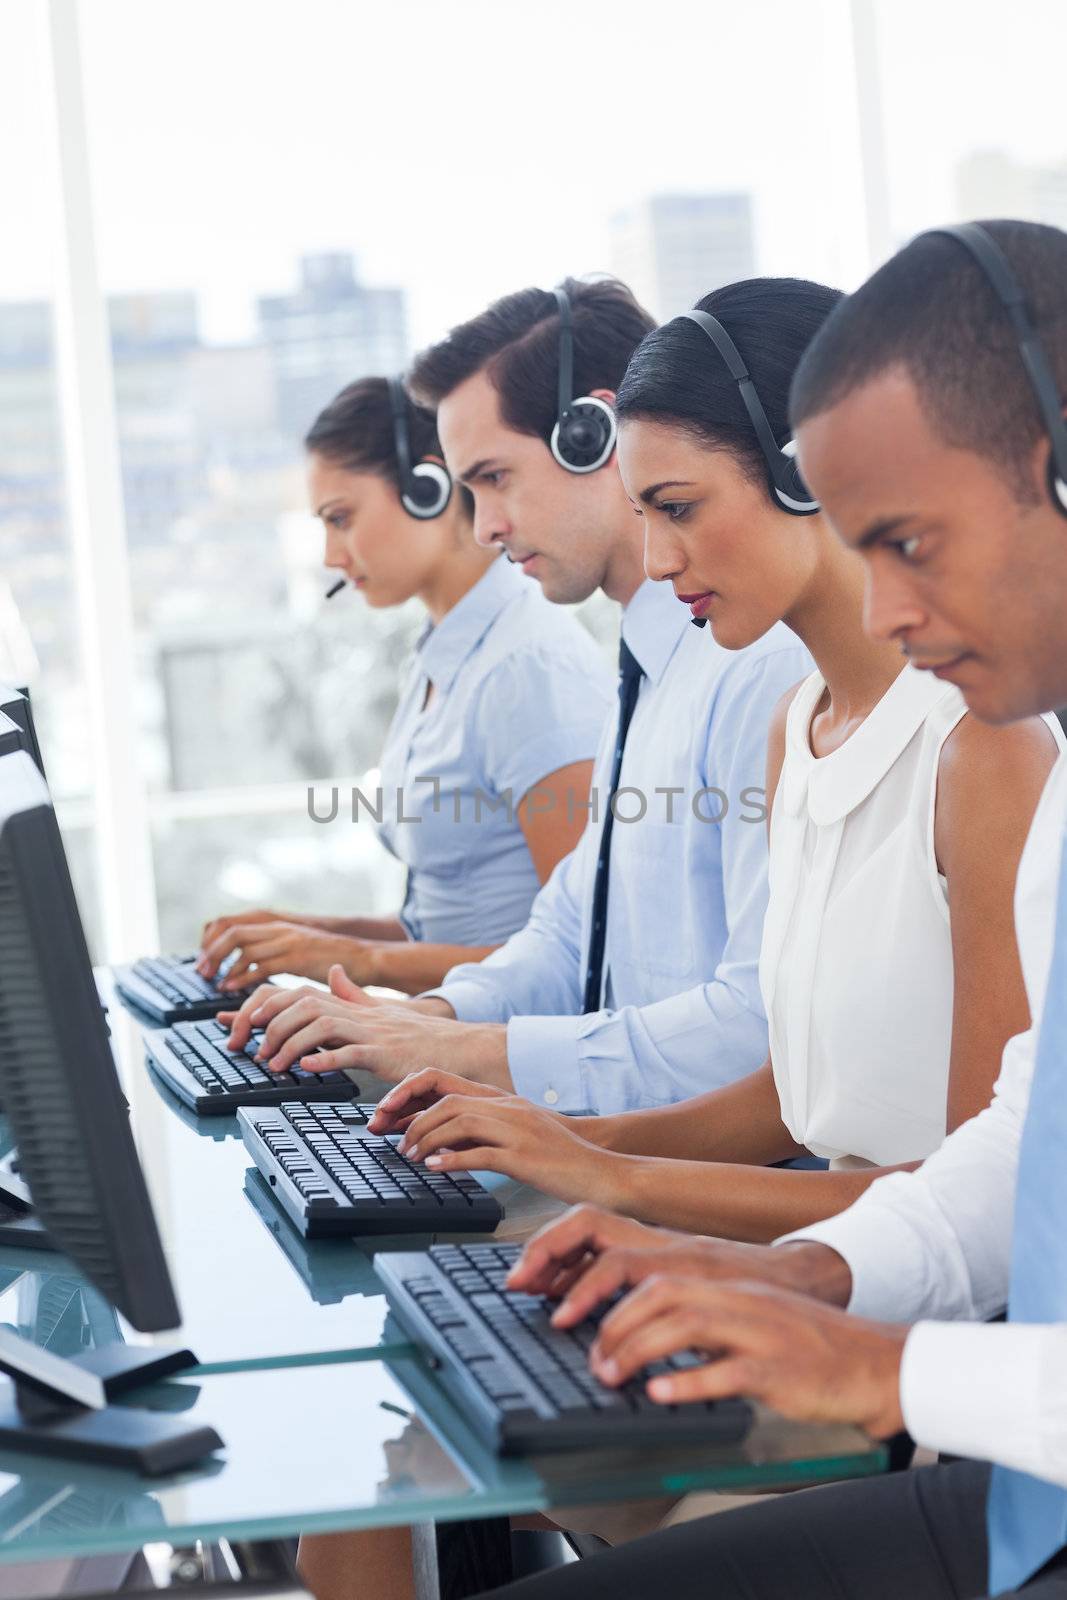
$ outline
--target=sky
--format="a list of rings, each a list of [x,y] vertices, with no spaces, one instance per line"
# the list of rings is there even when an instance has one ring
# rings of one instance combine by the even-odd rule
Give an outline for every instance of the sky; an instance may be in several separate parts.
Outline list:
[[[193,288],[201,295],[205,333],[221,341],[249,334],[253,296],[291,287],[302,251],[352,249],[368,283],[400,283],[408,292],[412,344],[420,346],[497,295],[522,285],[610,267],[607,218],[648,193],[751,189],[755,200],[759,270],[808,274],[851,288],[869,268],[848,0],[613,0],[595,7],[561,0],[113,0],[81,4],[94,206],[102,277],[109,291]],[[901,239],[950,214],[954,164],[972,149],[999,148],[1038,164],[1067,161],[1061,92],[1067,37],[1065,0],[860,0],[875,7],[892,236]],[[52,218],[39,0],[4,0],[0,7],[0,299],[37,296],[49,291]]]

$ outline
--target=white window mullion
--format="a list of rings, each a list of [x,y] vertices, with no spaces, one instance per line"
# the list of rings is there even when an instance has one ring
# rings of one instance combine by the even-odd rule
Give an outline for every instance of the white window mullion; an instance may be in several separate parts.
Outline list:
[[[51,146],[56,220],[55,312],[57,376],[82,656],[92,728],[95,835],[105,959],[112,961],[155,951],[159,938],[146,796],[137,758],[135,654],[119,447],[107,309],[99,281],[94,232],[77,0],[44,0],[41,9],[45,74],[44,101]]]
[[[866,270],[874,271],[894,253],[895,243],[892,226],[888,164],[882,97],[876,0],[851,0],[849,9],[852,39],[855,99],[863,179],[868,261]]]

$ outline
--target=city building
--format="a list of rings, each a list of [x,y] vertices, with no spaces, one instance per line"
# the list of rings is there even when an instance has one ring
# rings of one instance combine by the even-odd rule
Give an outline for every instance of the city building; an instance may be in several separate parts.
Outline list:
[[[310,639],[294,640],[311,618],[294,614],[291,584],[294,562],[313,586],[321,567],[321,538],[302,509],[303,491],[299,440],[317,411],[343,384],[370,371],[400,371],[406,360],[404,291],[359,285],[350,255],[305,257],[296,293],[260,300],[258,334],[246,345],[208,346],[201,337],[197,297],[188,291],[111,297],[109,314],[139,675],[130,695],[140,730],[142,768],[154,793],[288,780],[350,770],[363,756],[363,740],[352,744],[337,694],[317,713],[309,703],[331,679],[327,664],[342,654],[346,619],[339,608],[312,626]],[[39,711],[50,730],[50,776],[57,794],[83,794],[88,778],[88,738],[66,513],[51,309],[43,302],[0,305],[0,566],[4,576],[0,623],[10,655],[16,631],[33,639],[40,666]],[[381,730],[373,716],[367,730],[368,745]],[[304,536],[285,535],[295,517]]]
[[[405,366],[408,356],[404,292],[397,288],[370,288],[358,282],[353,256],[345,252],[311,255],[302,259],[300,287],[294,293],[260,298],[257,303],[260,328],[274,365],[279,424],[287,438],[299,439],[316,413],[347,383],[365,375],[398,372]]]
[[[609,223],[611,270],[630,286],[639,301],[662,321],[690,307],[712,289],[754,275],[755,265],[751,195],[744,193],[692,195],[656,195],[644,199],[614,216]]]

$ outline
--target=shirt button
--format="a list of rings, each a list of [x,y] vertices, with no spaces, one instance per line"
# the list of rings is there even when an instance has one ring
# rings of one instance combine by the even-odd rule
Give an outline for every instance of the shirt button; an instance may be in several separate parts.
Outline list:
[[[546,1104],[555,1105],[558,1101],[559,1097],[558,1092],[549,1087],[544,1093],[543,1097]]]

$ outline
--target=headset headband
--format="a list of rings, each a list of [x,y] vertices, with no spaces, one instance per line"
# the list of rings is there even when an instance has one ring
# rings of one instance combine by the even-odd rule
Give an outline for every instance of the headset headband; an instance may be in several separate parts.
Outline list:
[[[402,493],[407,492],[412,479],[412,468],[405,394],[401,381],[398,377],[392,376],[387,379],[393,415],[395,454],[397,458],[398,479]]]
[[[450,502],[453,484],[446,468],[435,461],[425,460],[413,464],[410,443],[408,401],[402,380],[396,376],[387,378],[392,413],[394,444],[397,467],[398,491],[402,505],[409,515],[420,521],[430,520],[442,514]]]
[[[567,471],[583,475],[598,470],[610,459],[616,441],[616,424],[613,409],[602,399],[588,394],[576,396],[574,392],[574,340],[572,307],[566,289],[559,287],[553,291],[559,315],[558,383],[556,420],[548,443],[554,458]]]
[[[560,323],[557,418],[561,420],[568,414],[573,398],[573,329],[571,305],[566,291],[557,287],[554,292],[559,311]]]
[[[817,513],[821,508],[804,482],[797,462],[795,441],[790,440],[780,447],[776,441],[766,413],[745,362],[731,337],[718,319],[698,308],[681,313],[681,318],[695,323],[711,340],[736,383],[767,466],[772,494],[779,507],[792,515],[805,516]]]
[[[699,310],[688,310],[683,315],[704,329],[715,345],[739,387],[740,394],[765,456],[770,462],[781,453],[781,448],[775,439],[766,414],[747,368],[736,346],[721,323],[711,315]]]
[[[1051,445],[1055,477],[1067,487],[1067,423],[1064,418],[1062,400],[1046,350],[1037,330],[1026,292],[999,244],[986,229],[976,222],[927,230],[930,235],[952,238],[966,249],[977,263],[1011,321],[1022,361],[1034,392]]]

